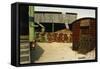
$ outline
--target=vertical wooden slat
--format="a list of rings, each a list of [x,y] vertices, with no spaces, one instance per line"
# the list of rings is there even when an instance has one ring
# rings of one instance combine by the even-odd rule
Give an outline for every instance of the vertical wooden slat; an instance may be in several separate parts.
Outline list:
[[[75,22],[77,23],[73,23],[72,29],[73,33],[73,50],[78,50],[79,42],[80,30],[80,22]]]
[[[77,14],[75,13],[66,13],[66,21],[67,23],[71,23],[77,19]]]

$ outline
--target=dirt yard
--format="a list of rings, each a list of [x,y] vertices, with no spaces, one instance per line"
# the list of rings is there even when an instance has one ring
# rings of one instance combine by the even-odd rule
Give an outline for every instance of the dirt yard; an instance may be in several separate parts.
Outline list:
[[[51,43],[38,43],[38,44],[44,51],[41,56],[40,56],[38,60],[35,61],[35,63],[39,63],[43,62],[41,63],[46,62],[53,62],[66,61],[74,61],[77,60],[75,61],[80,60],[86,60],[95,59],[95,50],[94,50],[90,52],[85,55],[81,54],[79,54],[75,51],[72,50],[72,43],[61,43],[53,42]],[[36,50],[38,50],[37,47]]]

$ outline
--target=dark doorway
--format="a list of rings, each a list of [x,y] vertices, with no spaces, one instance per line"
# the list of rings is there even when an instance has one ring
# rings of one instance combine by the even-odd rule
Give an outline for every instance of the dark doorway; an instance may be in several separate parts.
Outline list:
[[[20,23],[19,21],[20,25],[19,23],[20,27],[20,35],[28,35],[29,33],[29,27],[28,23],[29,19],[28,14],[28,6],[22,5],[20,5],[19,8],[19,17],[20,21],[19,19]]]

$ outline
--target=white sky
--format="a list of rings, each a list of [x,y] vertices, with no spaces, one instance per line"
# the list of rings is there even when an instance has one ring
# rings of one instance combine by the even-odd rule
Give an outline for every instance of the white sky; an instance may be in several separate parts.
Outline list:
[[[39,6],[35,6],[35,11],[52,11],[66,13],[66,12],[73,13],[77,13],[78,15],[77,14],[77,19],[85,17],[91,17],[95,18],[95,10],[91,9],[83,9],[69,8],[63,8],[51,7],[47,7]]]

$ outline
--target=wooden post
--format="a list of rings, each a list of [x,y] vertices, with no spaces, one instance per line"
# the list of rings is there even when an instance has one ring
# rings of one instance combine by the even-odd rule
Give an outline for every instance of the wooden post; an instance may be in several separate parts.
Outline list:
[[[35,38],[35,34],[34,21],[34,17],[33,19],[34,15],[34,6],[29,6],[29,41],[32,42]]]

